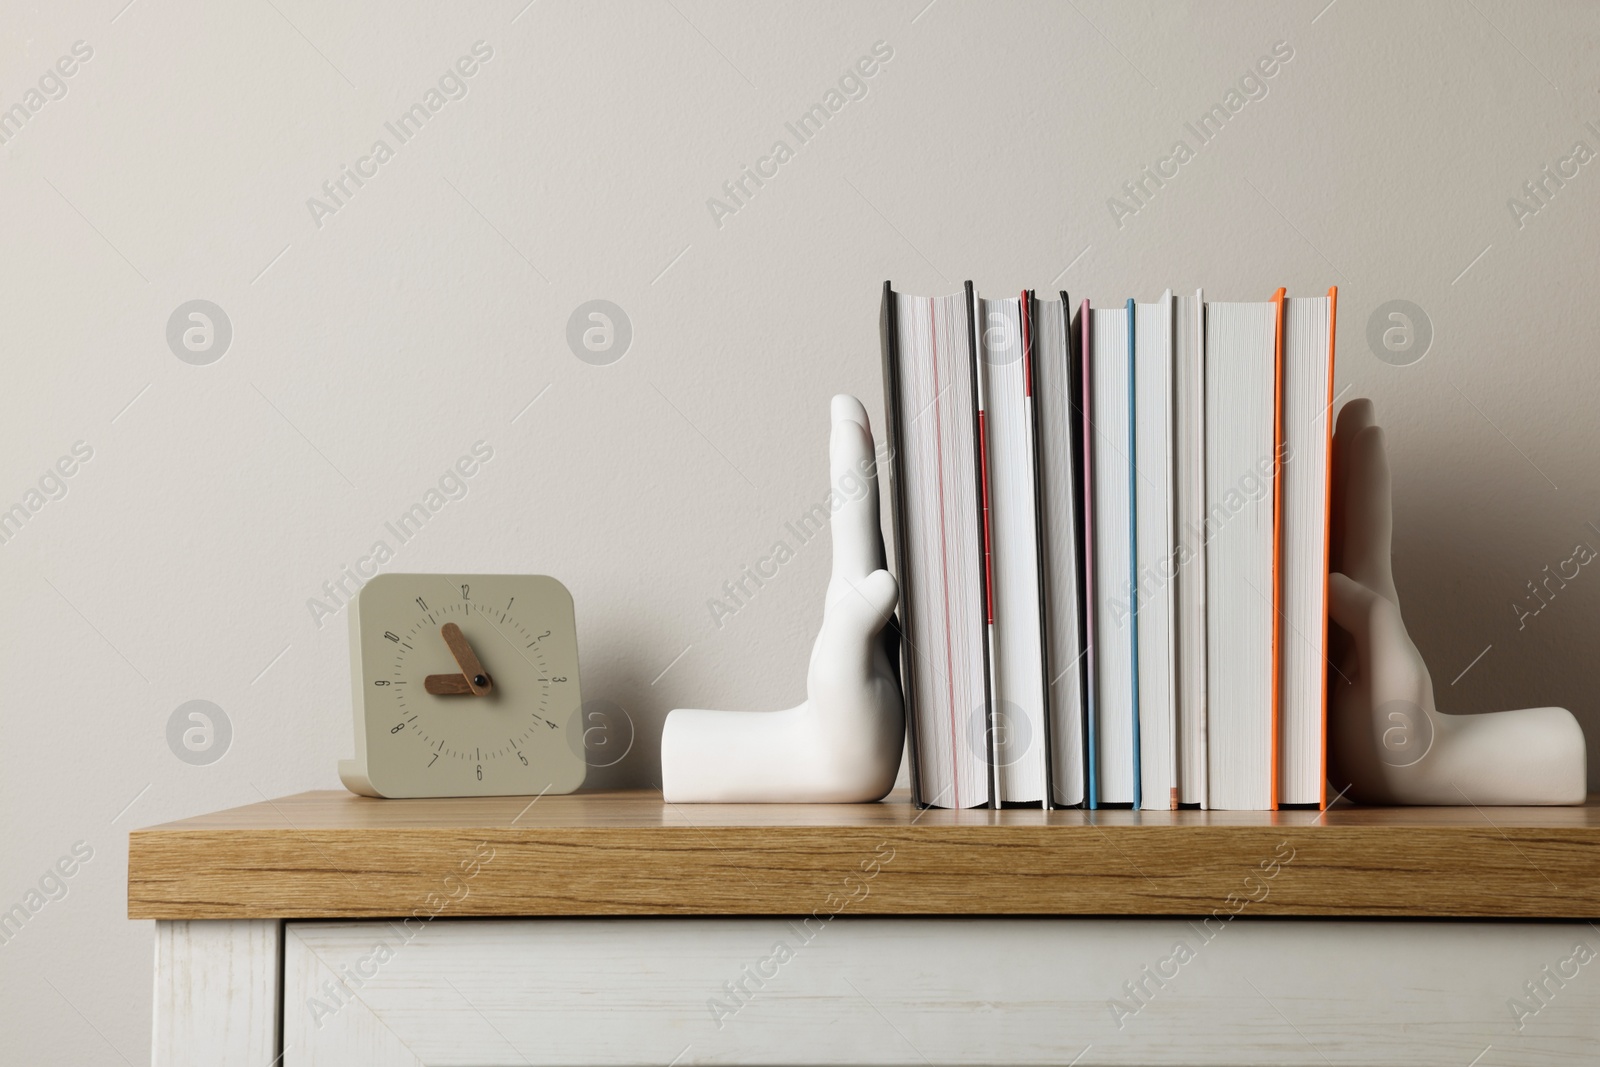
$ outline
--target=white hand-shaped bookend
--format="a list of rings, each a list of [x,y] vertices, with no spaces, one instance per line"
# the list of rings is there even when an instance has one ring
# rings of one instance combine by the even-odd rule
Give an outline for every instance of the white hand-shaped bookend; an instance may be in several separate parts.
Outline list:
[[[1372,402],[1360,398],[1347,403],[1339,414],[1334,440],[1333,515],[1329,594],[1331,618],[1343,632],[1330,634],[1335,673],[1331,676],[1329,742],[1334,787],[1349,783],[1349,796],[1362,803],[1434,805],[1543,805],[1583,803],[1586,789],[1586,753],[1583,732],[1570,711],[1549,707],[1470,715],[1446,715],[1435,709],[1431,677],[1402,620],[1391,569],[1392,491],[1382,431],[1375,423]]]
[[[679,709],[669,713],[661,738],[663,794],[669,802],[863,802],[880,800],[895,784],[905,736],[901,689],[882,631],[897,602],[897,585],[886,569],[879,517],[875,456],[866,411],[854,396],[833,397],[830,447],[832,525],[833,560],[821,627],[812,651],[807,677],[807,700],[792,709],[764,712]]]

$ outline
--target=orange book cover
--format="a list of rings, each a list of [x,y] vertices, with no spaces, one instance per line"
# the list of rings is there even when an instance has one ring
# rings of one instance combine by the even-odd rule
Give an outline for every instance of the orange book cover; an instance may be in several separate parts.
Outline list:
[[[1280,642],[1281,625],[1277,622],[1283,618],[1282,569],[1283,482],[1281,472],[1285,435],[1283,408],[1284,367],[1284,305],[1287,289],[1280,287],[1272,297],[1275,315],[1274,461],[1273,496],[1273,540],[1272,599],[1274,624],[1272,628],[1271,663],[1272,691],[1269,734],[1271,755],[1270,764],[1269,808],[1275,811],[1279,806],[1279,733],[1281,705]]]

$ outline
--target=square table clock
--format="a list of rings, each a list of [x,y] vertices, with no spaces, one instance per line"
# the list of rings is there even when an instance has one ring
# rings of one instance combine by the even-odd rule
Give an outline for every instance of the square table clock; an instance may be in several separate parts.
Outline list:
[[[352,696],[355,730],[355,759],[339,761],[340,777],[350,791],[375,798],[526,795],[571,792],[582,784],[586,771],[573,599],[560,581],[541,575],[381,574],[366,582],[350,606]]]

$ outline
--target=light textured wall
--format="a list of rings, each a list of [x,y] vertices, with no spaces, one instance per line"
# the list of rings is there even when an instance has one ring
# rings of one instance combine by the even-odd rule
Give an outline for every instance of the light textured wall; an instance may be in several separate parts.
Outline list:
[[[774,707],[797,700],[829,558],[825,542],[800,545],[784,525],[823,497],[828,396],[852,390],[879,412],[878,284],[940,294],[972,276],[987,292],[1059,287],[1106,302],[1202,285],[1219,300],[1340,289],[1338,389],[1375,398],[1395,461],[1397,574],[1407,616],[1447,711],[1563,703],[1600,738],[1592,687],[1600,577],[1585,567],[1536,615],[1517,615],[1525,584],[1600,539],[1593,262],[1600,233],[1600,162],[1585,162],[1532,214],[1507,206],[1543,168],[1600,148],[1594,5],[1447,3],[972,4],[953,0],[746,6],[725,2],[383,4],[103,2],[91,5],[5,3],[0,18],[0,109],[19,102],[78,40],[93,52],[0,148],[0,508],[19,502],[78,441],[93,453],[0,549],[1,909],[21,900],[77,841],[93,855],[0,952],[0,1031],[15,1062],[112,1063],[146,1056],[151,925],[124,920],[126,832],[141,825],[338,782],[334,763],[351,751],[344,616],[317,625],[307,604],[479,440],[494,456],[392,561],[392,570],[543,571],[566,581],[578,605],[584,693],[627,709],[640,735],[629,757],[596,782],[652,782],[661,718],[674,705]],[[568,348],[568,316],[590,299],[614,301],[632,322],[632,343],[619,362],[591,366]],[[190,699],[215,702],[233,726],[227,755],[208,766],[180,762],[166,740],[171,713]],[[203,367],[177,359],[166,337],[173,310],[195,298],[218,304],[233,327],[223,358]],[[1419,305],[1434,333],[1424,359],[1396,367],[1368,348],[1368,317],[1396,298]],[[407,144],[384,129],[481,41],[493,53]],[[890,57],[808,144],[787,130],[878,42]],[[1207,145],[1186,129],[1277,47],[1292,52]],[[797,553],[751,602],[716,622],[708,602],[784,539]],[[332,214],[306,203],[382,138],[394,154]],[[793,155],[732,215],[707,204],[782,139]],[[1194,153],[1135,213],[1107,204],[1182,139]]]

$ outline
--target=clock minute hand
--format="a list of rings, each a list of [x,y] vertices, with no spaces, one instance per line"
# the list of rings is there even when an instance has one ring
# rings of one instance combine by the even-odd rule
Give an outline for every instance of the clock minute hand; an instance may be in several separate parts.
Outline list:
[[[472,694],[476,696],[486,695],[492,691],[493,683],[475,653],[457,624],[450,622],[441,626],[441,636],[459,666]]]

